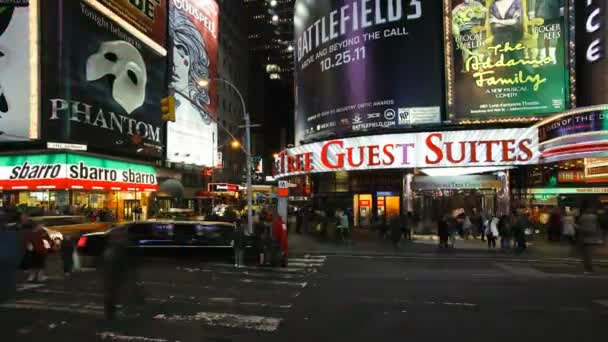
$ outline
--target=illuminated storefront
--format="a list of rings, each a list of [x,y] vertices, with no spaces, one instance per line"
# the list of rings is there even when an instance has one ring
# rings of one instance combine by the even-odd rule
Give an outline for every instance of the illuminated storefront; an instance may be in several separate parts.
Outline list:
[[[138,207],[142,208],[143,216],[146,216],[151,193],[158,190],[156,172],[153,166],[118,160],[102,158],[92,155],[69,153],[49,153],[44,154],[0,155],[0,184],[4,205],[40,208],[49,213],[77,213],[83,209],[94,210],[112,210],[119,220],[133,218],[133,210]]]

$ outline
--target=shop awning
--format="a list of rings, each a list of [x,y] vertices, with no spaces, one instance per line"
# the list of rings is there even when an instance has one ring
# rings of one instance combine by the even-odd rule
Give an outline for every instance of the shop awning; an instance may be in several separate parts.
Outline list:
[[[180,198],[184,197],[184,187],[182,183],[176,179],[170,178],[161,182],[159,189],[160,192],[167,195],[171,197]]]
[[[92,156],[69,153],[57,153],[55,154],[41,154],[0,156],[0,189],[7,190],[72,190],[127,191],[158,191],[156,172],[154,166],[100,158]]]

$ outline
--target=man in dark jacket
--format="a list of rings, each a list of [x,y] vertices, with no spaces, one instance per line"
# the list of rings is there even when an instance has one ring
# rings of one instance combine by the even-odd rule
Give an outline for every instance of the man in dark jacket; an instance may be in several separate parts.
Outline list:
[[[389,223],[390,232],[391,236],[391,240],[393,244],[395,250],[399,250],[401,237],[403,233],[402,229],[402,222],[401,215],[397,215],[390,218]]]
[[[236,224],[235,229],[233,245],[234,255],[234,267],[237,268],[244,266],[244,254],[246,246],[246,237],[245,232],[246,218],[243,221]]]

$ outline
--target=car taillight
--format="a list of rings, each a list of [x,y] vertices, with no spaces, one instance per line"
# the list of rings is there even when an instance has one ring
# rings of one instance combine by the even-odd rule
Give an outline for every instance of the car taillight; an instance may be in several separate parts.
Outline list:
[[[78,240],[77,247],[82,248],[86,247],[87,239],[87,237],[85,236],[83,236]]]

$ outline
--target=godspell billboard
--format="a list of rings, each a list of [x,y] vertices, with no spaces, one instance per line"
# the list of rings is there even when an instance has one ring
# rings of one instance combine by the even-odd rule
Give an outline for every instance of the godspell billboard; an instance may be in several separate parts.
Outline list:
[[[567,27],[566,22],[566,0],[444,0],[446,45],[446,73],[448,118],[453,121],[487,121],[499,118],[524,118],[564,111],[568,94],[568,74],[566,60]]]
[[[294,23],[296,95],[295,114],[296,142],[332,136],[390,130],[418,125],[440,123],[443,106],[443,84],[442,55],[442,10],[440,1],[320,0],[298,0],[295,5]]]
[[[113,151],[136,156],[160,156],[165,142],[160,115],[160,99],[166,92],[165,74],[167,69],[166,59],[138,40],[109,17],[93,8],[84,0],[44,0],[42,4],[44,34],[42,44],[43,73],[42,134],[46,140],[64,142],[85,143],[93,150]]]
[[[215,0],[169,0],[170,26],[169,34],[171,43],[172,68],[170,88],[176,91],[176,122],[169,122],[167,128],[167,160],[172,162],[183,163],[205,166],[214,166],[216,162],[215,154],[217,150],[217,83],[212,81],[209,88],[201,87],[199,83],[204,80],[217,78],[218,72],[218,50],[219,8]]]

